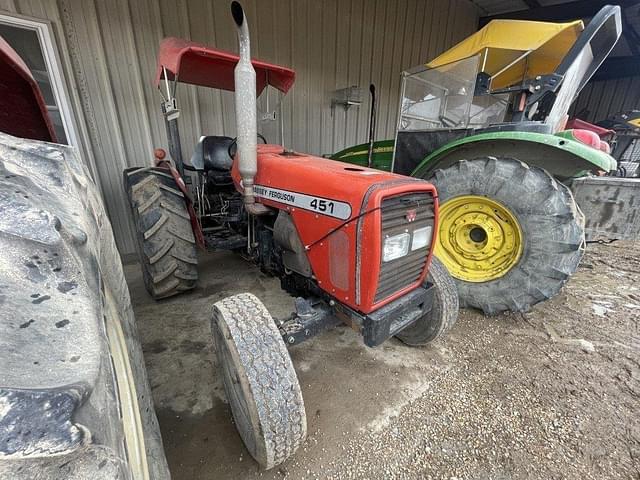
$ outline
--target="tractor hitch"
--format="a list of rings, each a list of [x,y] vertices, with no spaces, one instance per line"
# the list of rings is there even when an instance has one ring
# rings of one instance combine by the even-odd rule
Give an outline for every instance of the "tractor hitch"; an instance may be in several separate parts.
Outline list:
[[[328,304],[321,300],[314,301],[310,299],[306,299],[298,296],[295,301],[295,306],[296,312],[288,319],[282,322],[278,322],[278,327],[284,340],[289,346],[300,343],[326,330],[334,327],[342,323],[335,315],[334,311]]]

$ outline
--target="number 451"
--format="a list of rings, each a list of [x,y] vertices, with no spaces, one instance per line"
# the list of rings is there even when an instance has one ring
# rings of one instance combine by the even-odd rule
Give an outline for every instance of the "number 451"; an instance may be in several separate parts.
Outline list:
[[[321,199],[314,199],[310,202],[310,206],[315,210],[322,212],[326,212],[333,213],[334,211],[334,202]]]

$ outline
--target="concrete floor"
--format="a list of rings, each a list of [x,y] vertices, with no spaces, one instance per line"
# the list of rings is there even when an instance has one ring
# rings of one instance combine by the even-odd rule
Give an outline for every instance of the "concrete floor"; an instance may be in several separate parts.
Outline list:
[[[414,350],[393,339],[378,349],[365,348],[354,331],[341,327],[290,350],[303,389],[308,421],[308,441],[292,459],[268,472],[261,471],[246,452],[234,426],[217,373],[209,326],[211,303],[227,295],[249,290],[261,298],[274,316],[285,317],[292,309],[293,299],[280,290],[278,280],[265,276],[238,256],[225,252],[201,257],[201,282],[194,292],[157,303],[146,295],[137,264],[126,269],[167,456],[174,479],[324,478],[640,478],[640,287],[640,255],[620,246],[593,246],[589,250],[581,269],[559,296],[524,315],[509,314],[486,319],[476,312],[464,311],[449,337],[426,348]]]

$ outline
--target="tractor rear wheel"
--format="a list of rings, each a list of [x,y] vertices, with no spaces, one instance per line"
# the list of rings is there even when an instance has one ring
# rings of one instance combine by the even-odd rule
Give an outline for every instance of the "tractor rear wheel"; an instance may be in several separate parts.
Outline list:
[[[145,286],[150,295],[156,299],[166,298],[194,288],[198,280],[196,245],[195,239],[183,193],[179,189],[174,179],[165,168],[134,168],[124,171],[125,187],[130,203],[137,238],[138,250]]]
[[[440,337],[450,330],[457,320],[459,308],[458,296],[455,283],[445,267],[434,255],[430,264],[427,282],[433,284],[434,292],[433,304],[430,311],[396,335],[398,339],[410,346],[423,346]]]
[[[438,237],[435,252],[454,278],[457,284],[461,305],[480,309],[489,315],[508,310],[526,312],[532,305],[555,296],[577,268],[584,251],[584,219],[569,189],[542,169],[530,166],[514,158],[483,157],[468,161],[462,160],[448,168],[435,171],[430,181],[436,186],[440,202]]]
[[[306,417],[303,399],[297,376],[285,344],[273,319],[260,300],[250,293],[243,293],[226,298],[214,304],[212,327],[217,358],[222,373],[225,390],[238,431],[248,451],[263,468],[269,469],[283,462],[297,450],[306,437]]]

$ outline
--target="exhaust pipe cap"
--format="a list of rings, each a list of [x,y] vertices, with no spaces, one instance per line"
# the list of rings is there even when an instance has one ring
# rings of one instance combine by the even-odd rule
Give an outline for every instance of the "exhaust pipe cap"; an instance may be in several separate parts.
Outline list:
[[[240,3],[234,0],[231,4],[231,11],[233,18],[235,22],[238,27],[241,27],[243,23],[245,18],[243,9]]]

